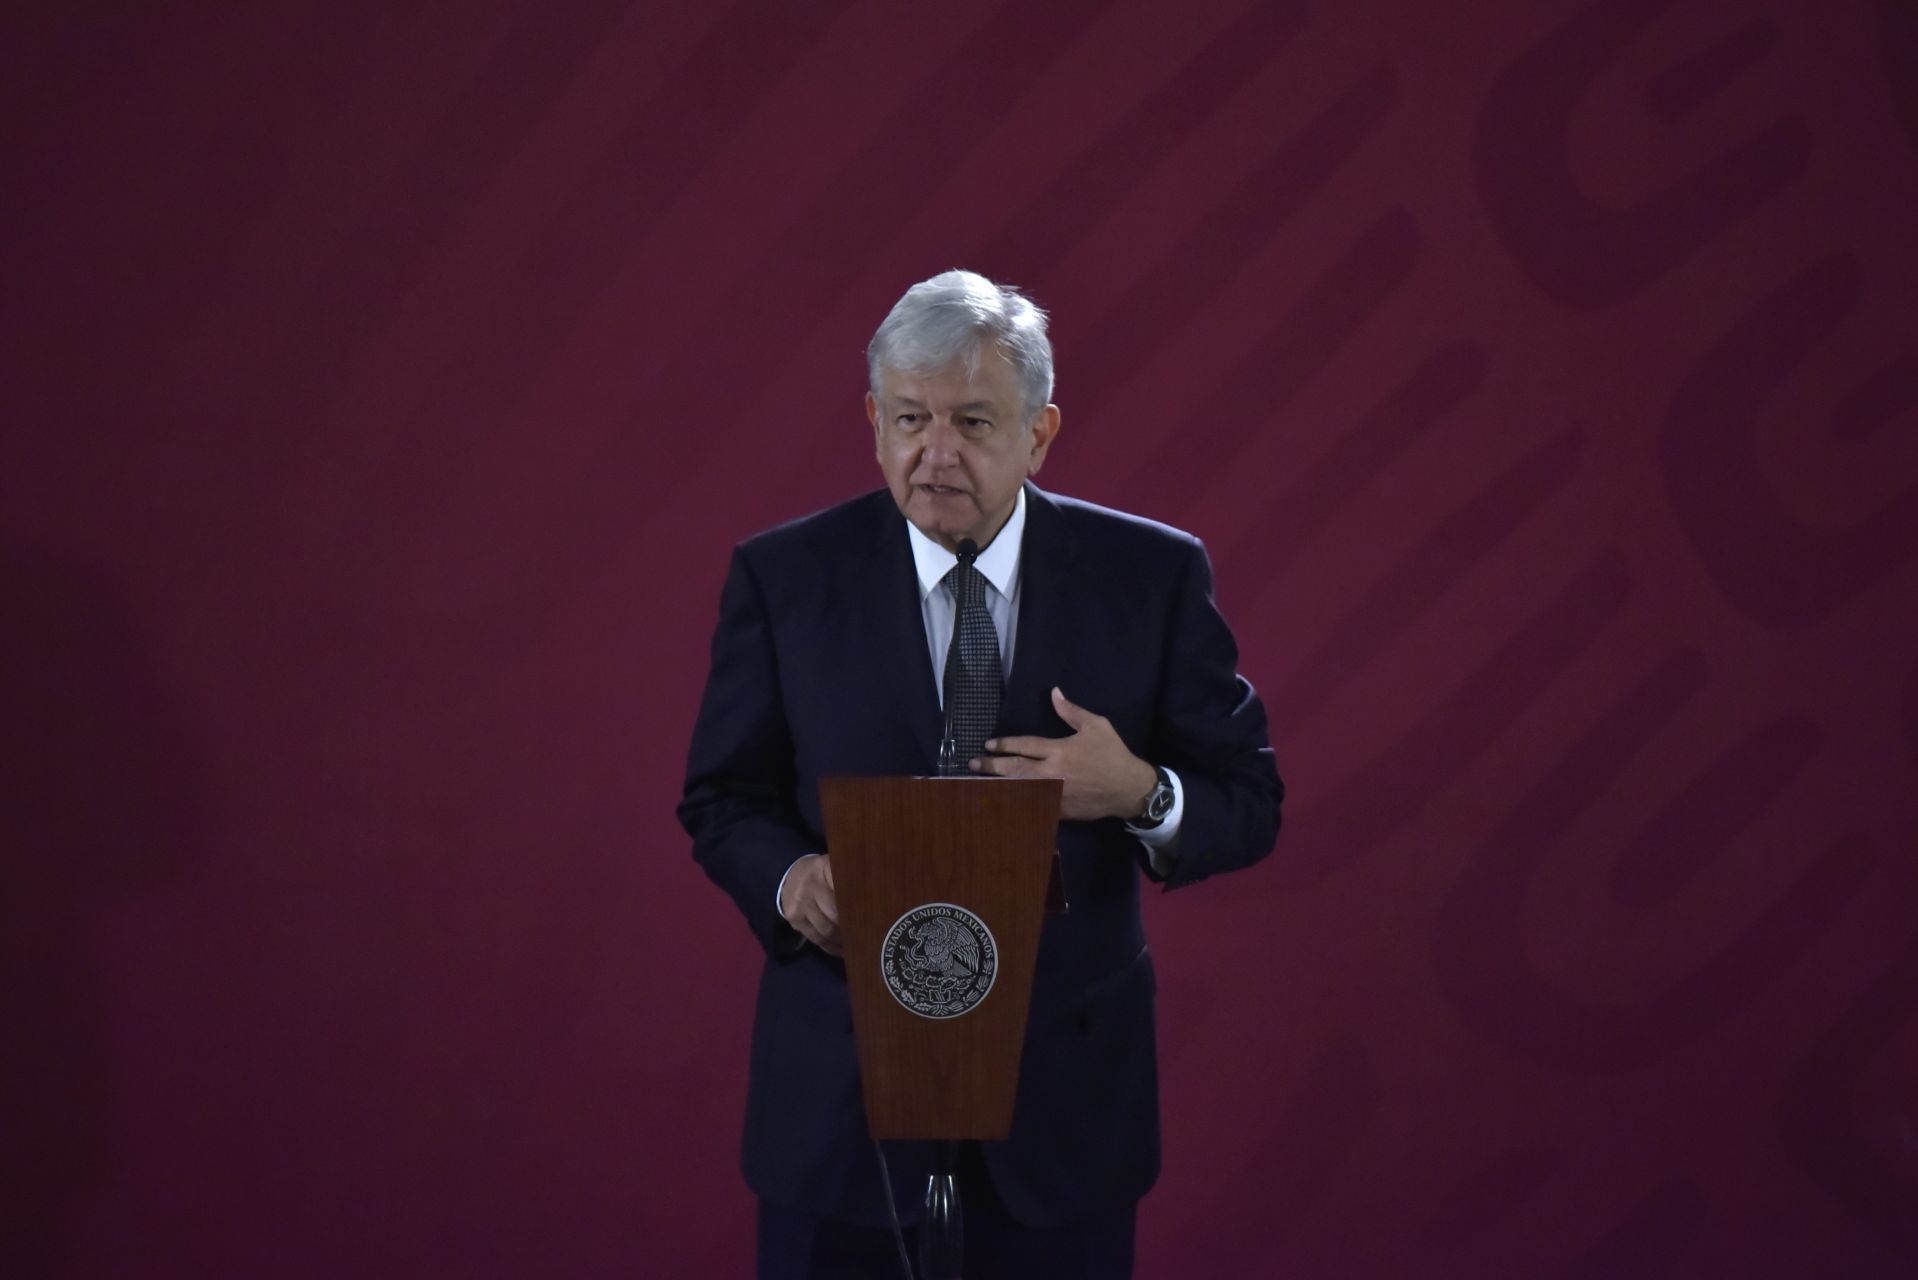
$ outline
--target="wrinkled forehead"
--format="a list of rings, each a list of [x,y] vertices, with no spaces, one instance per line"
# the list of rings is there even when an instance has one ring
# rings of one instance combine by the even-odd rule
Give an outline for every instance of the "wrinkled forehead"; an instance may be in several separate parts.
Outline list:
[[[989,405],[1004,410],[1014,410],[1022,403],[1018,379],[1008,361],[994,348],[969,359],[957,359],[934,369],[901,368],[889,365],[879,368],[875,394],[884,402],[909,400],[934,410],[965,404]]]

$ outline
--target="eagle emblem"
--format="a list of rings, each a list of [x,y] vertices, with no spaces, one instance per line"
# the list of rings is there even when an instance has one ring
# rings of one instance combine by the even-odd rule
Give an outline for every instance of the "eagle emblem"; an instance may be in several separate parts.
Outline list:
[[[970,1011],[989,993],[997,975],[997,947],[990,930],[977,915],[953,903],[927,903],[906,912],[890,928],[881,949],[881,970],[888,989],[899,1003],[918,1016],[939,1019],[954,1017]]]

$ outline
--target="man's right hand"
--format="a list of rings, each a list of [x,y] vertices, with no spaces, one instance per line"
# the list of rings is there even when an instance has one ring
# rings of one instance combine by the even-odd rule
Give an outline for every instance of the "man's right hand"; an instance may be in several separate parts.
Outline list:
[[[779,895],[779,908],[782,915],[803,937],[830,955],[839,956],[842,950],[837,907],[829,855],[813,854],[800,858],[788,871]]]

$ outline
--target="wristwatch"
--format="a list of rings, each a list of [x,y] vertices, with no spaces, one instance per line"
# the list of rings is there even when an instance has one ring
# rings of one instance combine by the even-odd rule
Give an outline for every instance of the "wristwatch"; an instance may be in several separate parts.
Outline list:
[[[1163,767],[1155,766],[1156,783],[1146,799],[1142,815],[1129,824],[1135,828],[1148,829],[1161,825],[1172,809],[1175,799],[1175,793],[1166,771]]]

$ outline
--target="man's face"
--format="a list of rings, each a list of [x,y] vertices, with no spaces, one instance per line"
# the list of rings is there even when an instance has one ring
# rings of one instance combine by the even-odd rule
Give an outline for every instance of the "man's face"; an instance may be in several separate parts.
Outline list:
[[[883,369],[878,394],[867,393],[866,407],[875,432],[877,457],[892,495],[902,514],[923,533],[951,551],[968,536],[985,548],[1010,516],[1024,479],[1037,473],[1060,422],[1057,406],[1047,405],[1028,423],[1015,369],[994,346],[982,351],[977,373],[969,378],[961,362],[928,377]]]

